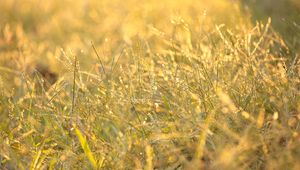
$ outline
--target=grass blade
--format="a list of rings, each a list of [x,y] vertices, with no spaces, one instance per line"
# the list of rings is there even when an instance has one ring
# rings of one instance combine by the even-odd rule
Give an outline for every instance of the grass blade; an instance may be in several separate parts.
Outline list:
[[[93,169],[97,169],[98,165],[97,167],[97,162],[92,153],[89,146],[87,141],[86,139],[81,132],[75,125],[74,127],[76,135],[77,136],[82,148],[84,151],[84,152],[90,163],[93,168]]]

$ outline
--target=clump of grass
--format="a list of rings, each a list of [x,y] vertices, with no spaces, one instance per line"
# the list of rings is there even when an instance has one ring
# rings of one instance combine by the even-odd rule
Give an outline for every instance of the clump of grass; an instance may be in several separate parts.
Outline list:
[[[151,12],[152,7],[157,5],[157,1],[150,1],[137,7],[133,0],[120,7],[120,11],[113,14],[108,10],[99,11],[102,7],[97,8],[98,1],[78,1],[62,13],[62,7],[54,1],[40,4],[45,11],[40,17],[31,21],[32,17],[39,9],[14,14],[27,18],[19,20],[11,16],[5,16],[11,22],[0,25],[6,25],[0,40],[0,120],[0,169],[239,169],[300,169],[298,161],[300,144],[299,128],[300,112],[300,97],[299,93],[300,79],[299,55],[272,27],[270,20],[252,25],[237,6],[232,6],[226,1],[208,4],[207,9],[219,9],[217,13],[200,11],[195,1],[166,1],[167,8]],[[48,69],[58,76],[55,82],[47,83],[47,77],[39,74],[36,66],[40,63],[48,65]],[[219,25],[222,12],[229,9],[236,11],[229,16],[239,21]],[[183,12],[167,19],[156,15],[169,16],[169,12],[180,7]],[[17,2],[5,2],[3,8],[10,12]],[[114,10],[115,2],[104,1],[107,8]],[[126,14],[128,23],[121,23],[116,19]],[[74,11],[83,18],[68,18]],[[50,23],[45,24],[41,19],[53,17]],[[65,27],[60,29],[54,25],[65,23]],[[100,18],[117,15],[106,20]],[[38,1],[32,0],[31,5],[36,5]],[[58,32],[46,29],[47,25]],[[144,28],[139,32],[135,27]],[[145,18],[139,18],[140,14],[144,14]],[[21,26],[22,21],[28,23]],[[26,9],[26,4],[20,4]],[[69,32],[73,35],[64,35]],[[27,25],[32,22],[32,27]]]

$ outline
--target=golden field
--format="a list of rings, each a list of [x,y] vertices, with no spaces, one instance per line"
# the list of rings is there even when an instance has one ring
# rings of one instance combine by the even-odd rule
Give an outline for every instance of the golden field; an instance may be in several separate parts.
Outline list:
[[[146,169],[229,169],[300,169],[300,44],[300,4],[293,0],[262,1],[248,0],[139,0],[75,0],[47,0],[0,0],[0,169]]]

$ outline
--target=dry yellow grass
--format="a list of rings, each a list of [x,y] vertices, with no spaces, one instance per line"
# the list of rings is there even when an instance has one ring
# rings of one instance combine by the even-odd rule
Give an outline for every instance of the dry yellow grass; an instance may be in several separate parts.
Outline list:
[[[257,8],[247,1],[227,0],[215,0],[210,2],[203,0],[149,0],[145,1],[131,0],[75,0],[53,1],[21,0],[1,1],[0,12],[0,169],[299,169],[300,145],[300,94],[299,40],[300,36],[299,17],[286,8],[288,32],[277,24],[278,16],[271,14],[273,18],[263,15],[267,20],[253,22],[253,16],[262,15],[257,12],[264,5],[256,2]],[[245,8],[246,3],[251,9]]]

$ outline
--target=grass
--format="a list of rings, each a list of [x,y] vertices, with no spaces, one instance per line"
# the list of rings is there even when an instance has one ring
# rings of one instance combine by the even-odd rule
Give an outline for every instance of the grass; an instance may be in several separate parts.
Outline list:
[[[33,0],[19,1],[1,1],[0,35],[0,169],[250,169],[299,169],[300,143],[299,125],[300,115],[300,91],[299,34],[300,30],[298,16],[288,10],[294,5],[288,5],[286,17],[290,24],[288,33],[277,21],[281,19],[274,15],[255,12],[264,6],[257,2],[258,9],[245,10],[247,1],[234,1],[218,0],[209,2],[202,0],[176,1],[168,0],[160,2],[153,0],[141,2],[136,0],[120,1],[68,1],[43,1]],[[259,16],[269,19],[260,21],[252,17]],[[255,7],[251,1],[249,8]]]

